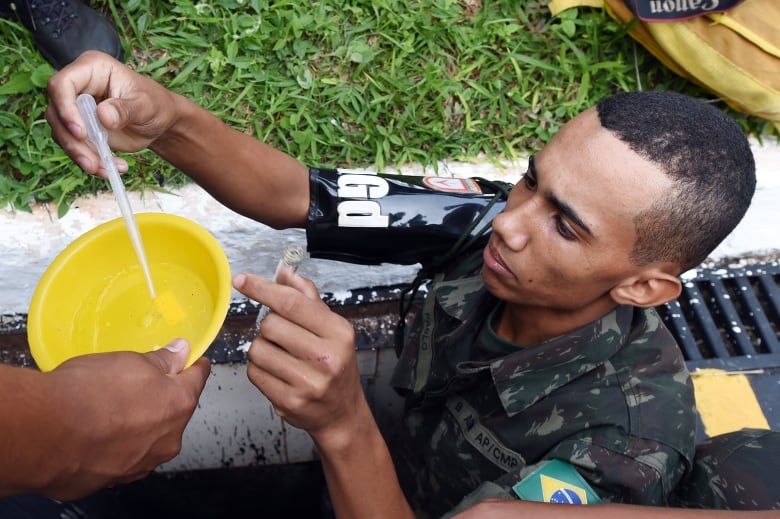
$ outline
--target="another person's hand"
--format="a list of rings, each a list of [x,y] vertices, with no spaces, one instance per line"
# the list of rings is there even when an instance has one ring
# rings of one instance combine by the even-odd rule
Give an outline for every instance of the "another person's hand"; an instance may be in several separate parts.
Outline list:
[[[88,143],[86,127],[77,109],[76,100],[79,94],[85,93],[93,95],[98,104],[97,113],[100,121],[109,133],[109,144],[112,149],[129,152],[138,151],[148,147],[161,135],[174,124],[176,117],[175,100],[178,96],[151,79],[134,72],[124,64],[101,52],[89,51],[50,78],[48,88],[51,102],[46,112],[46,117],[52,129],[52,137],[85,172],[105,177],[98,154]],[[127,171],[127,162],[117,158],[117,166],[120,171]]]
[[[279,285],[254,275],[240,274],[234,278],[234,287],[247,296],[268,306],[273,310],[262,322],[260,335],[253,342],[249,351],[248,377],[272,403],[278,414],[293,426],[306,430],[318,444],[346,441],[367,408],[359,377],[355,351],[353,327],[347,320],[335,313],[322,301],[314,284],[300,275],[283,272]]]
[[[188,357],[189,345],[182,339],[176,339],[163,349],[145,354],[123,352],[88,355],[71,359],[42,377],[48,386],[45,394],[52,395],[51,435],[58,438],[59,446],[51,460],[41,460],[43,474],[56,474],[52,480],[43,483],[38,493],[60,499],[71,499],[85,495],[107,485],[132,481],[141,478],[179,453],[184,429],[193,413],[210,372],[209,360],[201,358],[190,367],[182,371]],[[45,470],[47,462],[55,466],[50,470]]]

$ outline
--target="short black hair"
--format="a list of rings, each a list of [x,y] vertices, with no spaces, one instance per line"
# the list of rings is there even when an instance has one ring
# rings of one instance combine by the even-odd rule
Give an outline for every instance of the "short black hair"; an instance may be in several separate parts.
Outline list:
[[[631,260],[638,265],[660,262],[675,262],[684,271],[699,265],[737,225],[749,207],[755,188],[755,161],[745,134],[733,119],[714,106],[686,95],[667,91],[621,92],[603,99],[596,106],[601,125],[642,157],[659,166],[675,184],[669,195],[635,217],[637,239],[631,254]]]

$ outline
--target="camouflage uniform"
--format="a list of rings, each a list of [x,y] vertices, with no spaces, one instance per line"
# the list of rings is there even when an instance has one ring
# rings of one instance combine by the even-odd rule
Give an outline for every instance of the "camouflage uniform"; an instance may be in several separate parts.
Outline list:
[[[535,345],[509,345],[496,336],[489,322],[502,303],[487,292],[480,277],[482,240],[435,275],[424,303],[406,339],[391,383],[407,398],[402,428],[390,443],[400,481],[418,517],[438,517],[455,507],[462,498],[476,489],[477,497],[512,496],[510,488],[542,460],[556,458],[573,464],[604,501],[666,505],[668,495],[690,465],[694,449],[695,415],[692,385],[680,350],[654,310],[619,306],[604,317],[563,336]],[[338,253],[327,249],[329,231],[324,208],[337,205],[327,197],[317,176],[330,176],[321,170],[312,172],[313,199],[307,231],[312,255],[338,259]],[[332,234],[348,244],[350,261],[360,257],[359,248],[391,245],[410,254],[402,233],[391,238],[379,228],[374,240],[348,241],[343,228]],[[419,205],[400,212],[406,222],[429,220]],[[382,209],[393,206],[384,198]]]
[[[744,510],[757,510],[780,509],[780,480],[777,476],[777,468],[780,464],[780,432],[755,429],[745,429],[711,438],[697,446],[692,471],[675,490],[671,500],[674,506],[693,508]]]
[[[424,304],[432,306],[433,319],[427,323],[424,311],[412,328],[393,378],[393,385],[408,392],[403,431],[393,446],[401,481],[415,483],[407,492],[421,516],[441,516],[484,481],[493,481],[506,491],[528,471],[528,466],[553,457],[573,463],[604,501],[665,505],[668,494],[683,475],[693,455],[695,420],[692,389],[682,356],[655,311],[620,306],[602,318],[564,336],[508,353],[497,353],[485,344],[483,323],[498,301],[485,291],[480,275],[438,280]]]

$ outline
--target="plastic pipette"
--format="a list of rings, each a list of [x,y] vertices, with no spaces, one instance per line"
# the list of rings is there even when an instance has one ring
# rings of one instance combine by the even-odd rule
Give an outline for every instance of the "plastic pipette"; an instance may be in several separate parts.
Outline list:
[[[107,131],[99,121],[96,112],[97,108],[95,100],[90,94],[80,94],[77,98],[77,107],[86,124],[89,139],[97,149],[106,172],[113,192],[117,201],[133,246],[143,269],[152,299],[156,299],[156,296],[139,230],[133,213],[108,143]]]

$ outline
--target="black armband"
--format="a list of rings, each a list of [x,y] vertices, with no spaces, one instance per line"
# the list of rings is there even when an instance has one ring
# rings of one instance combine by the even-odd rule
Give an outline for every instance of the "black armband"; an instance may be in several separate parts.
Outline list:
[[[354,174],[330,169],[310,168],[310,205],[306,228],[309,254],[314,257],[366,264],[393,263],[402,264],[427,263],[447,252],[466,233],[476,236],[504,208],[506,195],[511,188],[511,184],[476,178],[425,177],[397,175]]]

